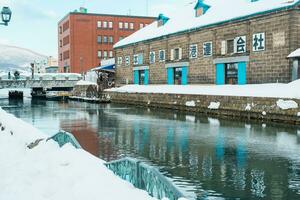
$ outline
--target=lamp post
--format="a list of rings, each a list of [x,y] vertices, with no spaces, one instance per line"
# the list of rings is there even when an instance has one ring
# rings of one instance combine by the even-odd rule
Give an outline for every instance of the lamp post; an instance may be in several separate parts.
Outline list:
[[[3,23],[0,23],[0,25],[3,25],[8,26],[9,21],[10,22],[12,14],[12,12],[9,7],[3,7],[1,12],[1,16]]]

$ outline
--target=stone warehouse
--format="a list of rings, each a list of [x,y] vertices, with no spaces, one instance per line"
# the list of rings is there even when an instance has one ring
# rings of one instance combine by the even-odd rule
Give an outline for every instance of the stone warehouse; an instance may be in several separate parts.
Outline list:
[[[288,82],[299,78],[299,65],[292,59],[287,58],[290,53],[300,47],[300,0],[229,0],[225,3],[217,0],[199,0],[193,5],[185,6],[173,17],[160,14],[156,21],[119,42],[114,46],[117,66],[116,81],[118,85],[129,84],[217,84],[248,84],[278,82]]]

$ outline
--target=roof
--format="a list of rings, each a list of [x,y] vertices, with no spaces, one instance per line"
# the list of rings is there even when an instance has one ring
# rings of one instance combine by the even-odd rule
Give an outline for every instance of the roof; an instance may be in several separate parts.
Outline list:
[[[58,24],[59,24],[67,18],[68,16],[73,15],[80,15],[97,16],[101,16],[112,17],[116,17],[133,18],[150,19],[156,19],[156,17],[146,16],[142,16],[128,15],[124,15],[112,14],[108,14],[94,13],[90,13],[74,12],[70,12],[64,16],[61,20],[59,20]]]
[[[109,64],[111,65],[107,65],[99,66],[91,70],[92,71],[105,71],[114,72],[115,70],[115,64]]]
[[[219,0],[205,0],[202,2],[210,7],[204,15],[196,17],[194,8],[196,4],[191,4],[185,5],[180,7],[178,11],[173,12],[173,16],[167,16],[170,18],[167,23],[163,26],[159,27],[156,21],[142,29],[125,38],[114,45],[114,48],[117,48],[135,44],[139,42],[157,39],[165,36],[169,36],[175,34],[188,32],[213,26],[219,25],[223,23],[230,22],[237,20],[241,20],[258,15],[285,9],[289,9],[300,3],[300,0],[260,0],[253,2],[250,0],[226,0],[226,2]]]
[[[287,58],[293,58],[300,57],[300,48],[294,51],[290,54],[289,54]]]

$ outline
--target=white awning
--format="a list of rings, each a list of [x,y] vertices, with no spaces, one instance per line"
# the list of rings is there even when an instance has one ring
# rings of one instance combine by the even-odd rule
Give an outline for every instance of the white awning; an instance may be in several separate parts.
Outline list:
[[[300,48],[294,51],[290,54],[289,54],[287,58],[293,58],[300,57]]]

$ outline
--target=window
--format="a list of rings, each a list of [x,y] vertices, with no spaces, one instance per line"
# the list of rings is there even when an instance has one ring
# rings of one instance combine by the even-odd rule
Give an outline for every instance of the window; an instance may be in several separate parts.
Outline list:
[[[107,28],[107,21],[103,21],[103,28]]]
[[[234,40],[227,40],[227,54],[230,54],[234,53]]]
[[[126,21],[124,24],[124,28],[127,29],[128,29],[128,23]]]
[[[103,36],[103,43],[108,43],[108,39],[107,36]]]
[[[102,43],[102,36],[97,36],[97,43],[100,44]]]
[[[102,23],[103,22],[99,21],[97,23],[97,28],[101,28],[102,27]]]
[[[100,50],[98,50],[97,54],[98,58],[102,58],[102,51]]]
[[[109,57],[112,58],[113,58],[113,51],[109,51]]]
[[[134,23],[130,23],[130,29],[133,30],[134,30]]]
[[[113,44],[113,36],[110,36],[109,39],[109,43]]]
[[[63,46],[67,45],[68,43],[69,45],[69,35],[63,38]]]
[[[61,52],[60,55],[60,61],[62,61],[63,57]]]
[[[107,51],[103,51],[103,58],[106,59],[108,55],[107,56]]]
[[[142,65],[143,63],[143,53],[138,53],[140,54],[135,54],[133,58],[133,64],[136,65]]]
[[[182,49],[180,48],[174,48],[176,49],[172,49],[171,52],[171,60],[181,60],[182,58]]]
[[[118,65],[122,65],[122,57],[118,57],[117,62]]]
[[[119,22],[119,29],[123,29],[123,22]]]
[[[125,59],[125,65],[128,66],[130,65],[130,56],[126,56]]]
[[[62,27],[60,25],[59,29],[59,33],[62,34]]]
[[[62,40],[60,40],[60,47],[62,47]]]
[[[159,61],[165,61],[165,50],[160,50],[159,53]]]
[[[149,59],[150,63],[151,64],[155,63],[155,52],[153,51],[151,51],[149,55]]]
[[[141,23],[140,25],[140,29],[144,28],[144,24]]]
[[[113,27],[113,22],[109,22],[109,28],[112,29]]]

